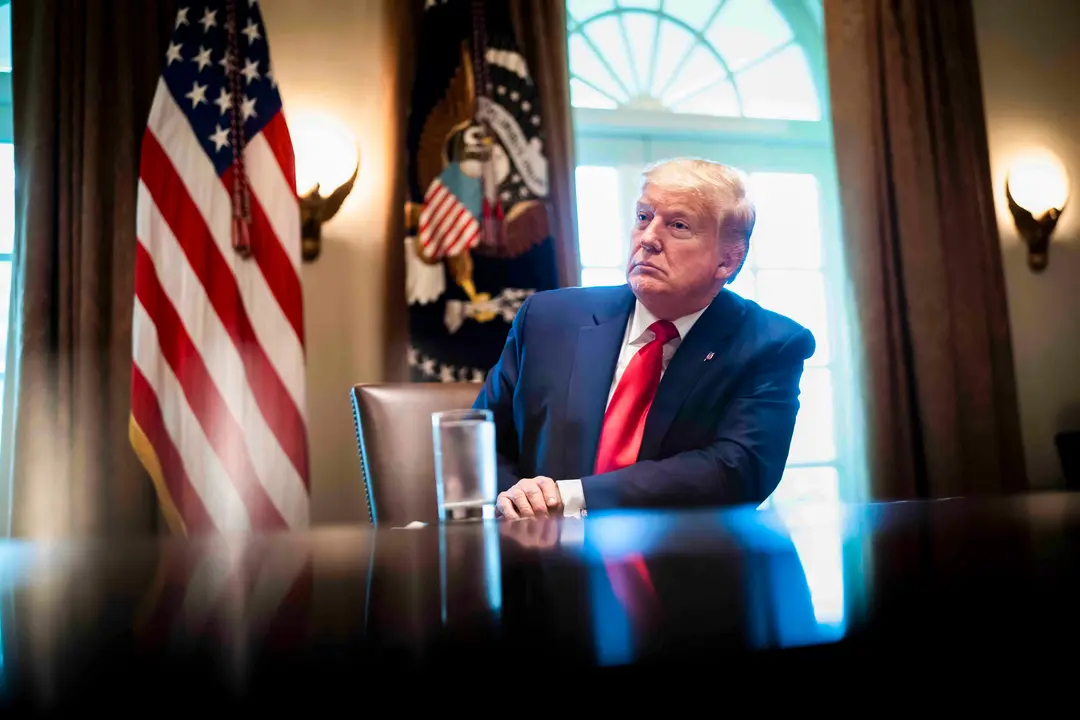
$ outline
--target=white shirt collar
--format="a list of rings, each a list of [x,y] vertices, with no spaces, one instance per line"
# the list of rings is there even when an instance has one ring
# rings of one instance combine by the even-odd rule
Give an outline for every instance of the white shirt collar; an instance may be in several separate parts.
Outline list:
[[[628,343],[632,345],[643,345],[654,338],[653,333],[648,329],[657,319],[640,301],[636,299],[634,312],[630,327]],[[679,333],[679,340],[683,340],[708,306],[700,310],[672,321]]]

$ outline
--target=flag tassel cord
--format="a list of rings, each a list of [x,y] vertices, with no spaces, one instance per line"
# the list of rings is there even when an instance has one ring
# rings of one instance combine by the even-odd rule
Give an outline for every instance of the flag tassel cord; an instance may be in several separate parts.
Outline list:
[[[236,17],[236,0],[226,0],[227,21],[226,72],[230,91],[231,113],[231,129],[233,152],[231,207],[232,213],[232,246],[241,257],[248,258],[251,254],[251,244],[249,228],[251,220],[249,189],[244,162],[244,151],[246,142],[242,109],[242,87],[240,79],[240,53]]]

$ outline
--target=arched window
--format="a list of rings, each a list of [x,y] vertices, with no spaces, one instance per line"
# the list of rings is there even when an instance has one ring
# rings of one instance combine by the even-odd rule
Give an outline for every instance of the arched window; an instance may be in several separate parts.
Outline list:
[[[797,2],[794,23],[770,0],[689,0],[622,2],[598,0],[570,1],[569,42],[572,102],[575,107],[607,109],[632,108],[707,115],[815,121],[821,119],[818,85],[805,48],[820,37],[819,25],[800,27],[815,19]]]
[[[576,138],[579,233],[583,285],[622,284],[630,240],[629,230],[644,165],[675,156],[704,156],[744,171],[759,214],[746,266],[731,289],[812,329],[818,349],[807,364],[801,384],[801,409],[784,479],[771,501],[861,499],[856,466],[853,378],[847,347],[848,316],[839,239],[838,203],[827,88],[820,0],[568,0],[568,42]]]

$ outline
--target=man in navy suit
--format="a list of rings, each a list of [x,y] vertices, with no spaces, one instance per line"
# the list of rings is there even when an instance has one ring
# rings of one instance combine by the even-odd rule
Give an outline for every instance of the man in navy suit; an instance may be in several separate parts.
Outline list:
[[[739,175],[723,165],[702,160],[677,159],[647,169],[636,209],[626,286],[565,289],[534,294],[519,309],[498,364],[491,371],[474,407],[492,410],[496,426],[499,469],[498,515],[511,519],[631,507],[690,507],[763,502],[781,481],[798,408],[798,389],[804,361],[814,353],[815,343],[810,331],[723,288],[743,267],[756,215]]]

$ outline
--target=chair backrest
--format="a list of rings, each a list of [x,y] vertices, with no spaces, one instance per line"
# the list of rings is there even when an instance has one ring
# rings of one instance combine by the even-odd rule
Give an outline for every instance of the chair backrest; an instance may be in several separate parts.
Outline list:
[[[481,388],[479,383],[412,383],[404,384],[355,385],[351,392],[361,469],[370,520],[374,525],[399,526],[413,521],[438,522],[438,514],[435,481],[431,413],[440,411],[471,408]]]

